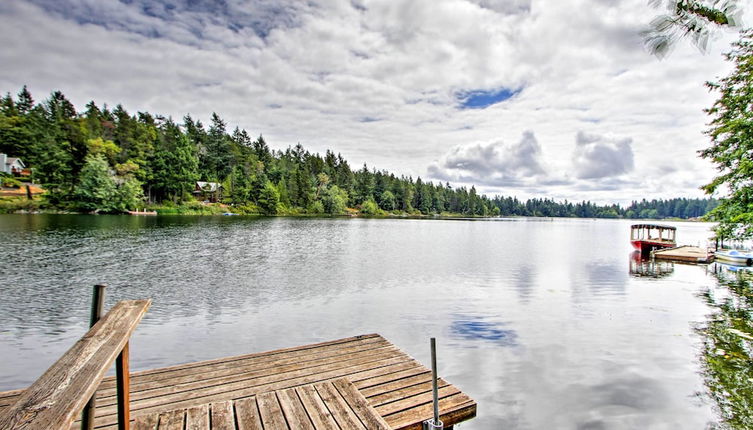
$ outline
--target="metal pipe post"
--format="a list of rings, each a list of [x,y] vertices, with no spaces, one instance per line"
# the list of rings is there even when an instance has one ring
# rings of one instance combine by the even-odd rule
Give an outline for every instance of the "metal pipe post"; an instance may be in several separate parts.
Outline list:
[[[90,318],[90,327],[94,326],[101,317],[103,312],[104,307],[105,291],[106,285],[95,285],[93,289],[93,294]],[[81,430],[92,430],[94,425],[94,414],[96,406],[95,396],[92,396],[82,411],[82,415]]]
[[[433,405],[434,419],[434,424],[436,425],[440,422],[439,419],[438,394],[437,379],[437,371],[436,348],[436,340],[433,336],[430,341],[431,347],[432,376]]]

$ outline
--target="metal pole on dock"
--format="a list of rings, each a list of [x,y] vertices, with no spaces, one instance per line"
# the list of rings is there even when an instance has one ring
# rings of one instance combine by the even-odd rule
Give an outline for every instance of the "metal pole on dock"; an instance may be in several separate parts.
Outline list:
[[[438,391],[437,372],[436,345],[436,340],[433,336],[430,340],[431,353],[432,375],[433,408],[433,420],[424,422],[423,426],[425,430],[443,429],[443,423],[439,419]]]
[[[93,293],[90,320],[90,327],[94,326],[101,317],[103,313],[104,307],[105,291],[106,285],[95,285],[93,288]],[[81,427],[82,430],[92,430],[94,425],[94,416],[96,405],[95,396],[92,396],[83,409]]]

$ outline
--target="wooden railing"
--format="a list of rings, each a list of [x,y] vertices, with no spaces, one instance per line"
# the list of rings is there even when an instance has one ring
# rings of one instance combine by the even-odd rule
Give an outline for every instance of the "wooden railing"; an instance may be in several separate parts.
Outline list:
[[[7,430],[46,429],[69,429],[74,421],[78,418],[87,402],[91,399],[108,370],[117,359],[116,370],[118,405],[118,421],[120,430],[126,430],[129,426],[129,388],[128,343],[131,335],[151,304],[151,300],[120,301],[103,317],[33,384],[22,393],[16,403],[0,415],[0,429]]]

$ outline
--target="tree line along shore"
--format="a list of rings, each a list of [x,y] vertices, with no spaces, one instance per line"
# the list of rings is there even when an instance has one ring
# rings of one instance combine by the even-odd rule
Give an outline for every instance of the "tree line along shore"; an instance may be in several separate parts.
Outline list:
[[[59,90],[37,104],[25,85],[14,98],[9,92],[0,101],[0,153],[23,160],[28,167],[27,178],[4,175],[3,189],[18,188],[25,179],[41,185],[46,192],[40,197],[22,196],[0,197],[0,212],[29,211],[54,211],[120,213],[144,208],[167,214],[211,214],[227,212],[268,215],[463,216],[467,217],[514,216],[621,218],[699,218],[716,206],[717,200],[680,198],[634,202],[628,206],[595,204],[590,202],[558,202],[548,198],[520,200],[514,197],[480,195],[474,187],[459,187],[396,175],[364,165],[354,170],[341,155],[328,150],[324,155],[308,152],[301,144],[282,150],[272,150],[261,135],[254,140],[246,130],[236,128],[230,133],[225,122],[214,112],[207,126],[187,114],[179,124],[169,117],[143,112],[130,114],[119,104],[112,109],[89,102],[81,113]]]

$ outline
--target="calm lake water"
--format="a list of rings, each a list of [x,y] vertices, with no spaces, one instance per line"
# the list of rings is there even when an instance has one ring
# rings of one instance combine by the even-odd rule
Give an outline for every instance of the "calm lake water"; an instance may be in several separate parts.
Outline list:
[[[425,364],[429,364],[429,337],[437,337],[440,374],[478,401],[478,417],[460,426],[464,429],[702,429],[719,420],[701,375],[703,340],[696,328],[706,323],[711,310],[700,294],[716,287],[716,279],[707,267],[664,264],[653,268],[630,260],[629,221],[576,219],[516,219],[487,221],[251,218],[241,217],[146,217],[39,215],[1,215],[0,220],[0,304],[0,390],[20,388],[32,382],[87,329],[92,284],[107,283],[107,308],[120,299],[153,298],[154,304],[131,340],[131,365],[134,370],[280,348],[376,332]],[[705,244],[710,224],[677,222],[679,243]]]

